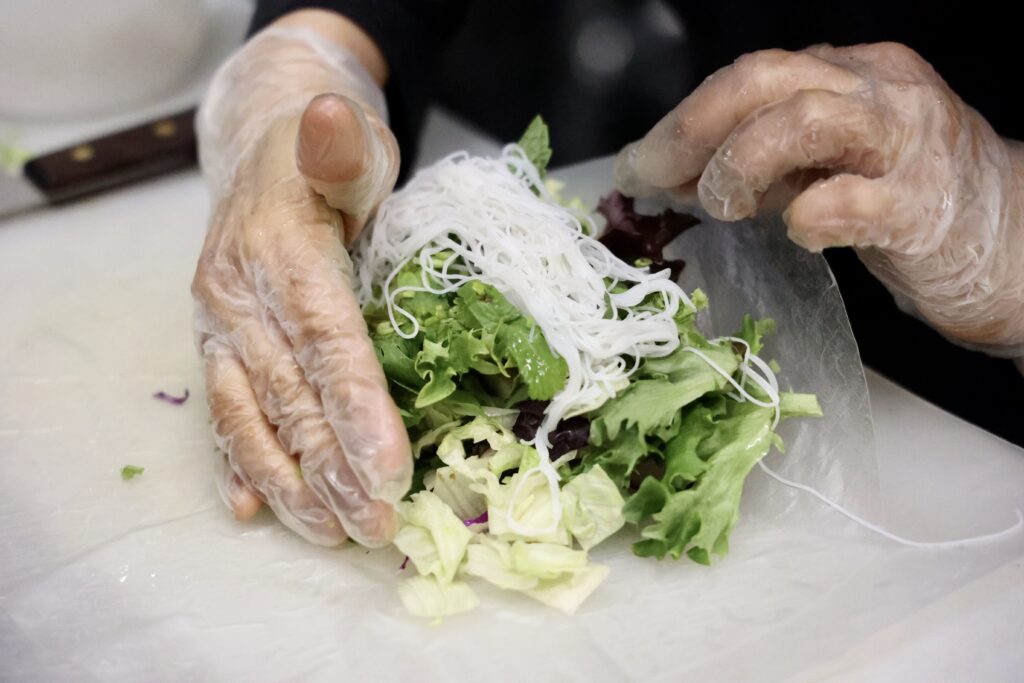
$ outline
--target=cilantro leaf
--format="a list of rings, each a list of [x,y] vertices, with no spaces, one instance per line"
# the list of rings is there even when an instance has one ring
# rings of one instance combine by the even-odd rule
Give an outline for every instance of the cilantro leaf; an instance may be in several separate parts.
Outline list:
[[[520,376],[527,384],[529,398],[537,400],[550,400],[565,384],[568,374],[568,368],[564,359],[554,354],[537,325],[524,318],[519,319],[500,328],[497,337],[498,349],[514,361]]]

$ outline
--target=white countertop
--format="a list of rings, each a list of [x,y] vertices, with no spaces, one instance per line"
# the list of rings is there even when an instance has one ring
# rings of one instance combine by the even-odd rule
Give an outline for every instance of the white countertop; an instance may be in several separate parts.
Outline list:
[[[233,680],[256,659],[267,657],[249,680],[345,678],[342,672],[378,671],[384,679],[421,671],[428,677],[459,677],[459,664],[437,669],[445,628],[465,639],[475,635],[454,620],[432,631],[404,619],[392,594],[372,594],[385,609],[392,632],[364,631],[344,618],[355,590],[377,591],[382,567],[353,548],[334,552],[311,548],[280,529],[267,514],[250,526],[236,524],[221,508],[208,471],[212,449],[198,363],[192,343],[189,283],[205,228],[207,201],[198,173],[189,171],[59,209],[49,209],[0,223],[0,590],[0,678],[22,680]],[[828,591],[815,588],[806,604],[775,624],[768,617],[756,635],[731,645],[731,659],[704,652],[720,674],[754,680],[1019,680],[1024,661],[1024,533],[995,546],[930,552],[894,547],[849,528],[851,557],[822,557],[823,566],[848,565]],[[1024,508],[1024,452],[936,408],[869,371],[883,495],[891,528],[906,535],[957,536],[994,530],[1013,523],[1013,508]],[[634,675],[667,681],[683,670],[709,674],[680,641],[679,651],[643,649],[666,633],[644,633],[643,609],[656,610],[660,582],[674,581],[672,564],[640,569],[632,586],[611,582],[608,596],[572,619],[548,619],[549,640],[528,629],[534,607],[514,605],[491,614],[493,632],[480,633],[480,643],[509,632],[512,642],[493,654],[509,664],[496,677],[534,670],[569,678],[620,680]],[[460,146],[484,153],[494,144],[435,114],[425,136],[424,161]],[[595,663],[558,662],[559,653],[614,644],[617,627],[634,649]],[[747,561],[737,540],[732,560],[689,577],[709,590]],[[149,399],[158,388],[176,393],[187,386],[194,397],[180,409]],[[608,562],[625,577],[638,562],[622,545]],[[124,483],[117,473],[126,462],[146,466],[145,475]],[[282,653],[293,669],[263,651],[279,628]],[[759,592],[742,605],[721,607],[759,614]],[[313,624],[330,624],[313,639],[293,642]],[[782,588],[772,564],[758,569]],[[280,569],[296,584],[281,594]],[[310,663],[336,661],[345,669],[322,669]],[[633,601],[636,612],[622,614],[620,600]],[[878,603],[869,616],[858,613],[871,600]],[[396,660],[388,644],[404,649]],[[366,663],[374,650],[382,659]]]

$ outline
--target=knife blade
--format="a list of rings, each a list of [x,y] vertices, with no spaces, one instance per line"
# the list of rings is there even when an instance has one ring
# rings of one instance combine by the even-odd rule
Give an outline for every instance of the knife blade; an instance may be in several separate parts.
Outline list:
[[[37,207],[60,204],[196,164],[196,143],[193,122],[196,110],[192,109],[77,144],[33,158],[26,162],[20,175],[0,173],[0,219]]]

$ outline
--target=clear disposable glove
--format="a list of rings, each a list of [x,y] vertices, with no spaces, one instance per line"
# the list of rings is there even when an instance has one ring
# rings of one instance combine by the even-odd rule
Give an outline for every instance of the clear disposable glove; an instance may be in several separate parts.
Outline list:
[[[1000,355],[1024,356],[1024,152],[1018,143],[1001,139],[980,115],[959,99],[926,61],[904,45],[886,43],[840,48],[819,45],[796,53],[772,50],[746,55],[711,76],[641,139],[622,150],[616,162],[616,183],[624,193],[642,196],[665,190],[682,199],[699,200],[709,215],[729,221],[752,217],[760,208],[788,206],[783,215],[791,239],[815,252],[831,246],[853,246],[872,273],[886,285],[901,304],[956,341]]]
[[[211,191],[214,210],[192,287],[196,308],[195,327],[204,362],[207,393],[218,448],[218,480],[222,496],[240,519],[249,518],[265,502],[288,527],[315,543],[334,546],[349,537],[370,547],[387,543],[396,531],[395,504],[410,487],[412,466],[408,437],[387,387],[350,284],[352,268],[345,246],[356,237],[370,214],[393,187],[398,167],[398,149],[386,122],[382,92],[354,56],[340,46],[312,31],[271,28],[252,39],[218,73],[197,118],[201,163]]]

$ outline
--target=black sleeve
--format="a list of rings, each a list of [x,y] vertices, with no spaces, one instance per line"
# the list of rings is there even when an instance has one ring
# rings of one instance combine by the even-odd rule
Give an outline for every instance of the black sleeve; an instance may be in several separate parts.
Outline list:
[[[338,12],[362,27],[379,46],[388,64],[390,76],[385,91],[390,117],[390,124],[401,148],[402,168],[399,183],[405,177],[415,157],[417,137],[422,123],[427,102],[433,91],[438,62],[442,52],[455,33],[466,10],[468,0],[258,0],[254,17],[250,27],[250,35],[283,15],[301,8],[322,8]]]

